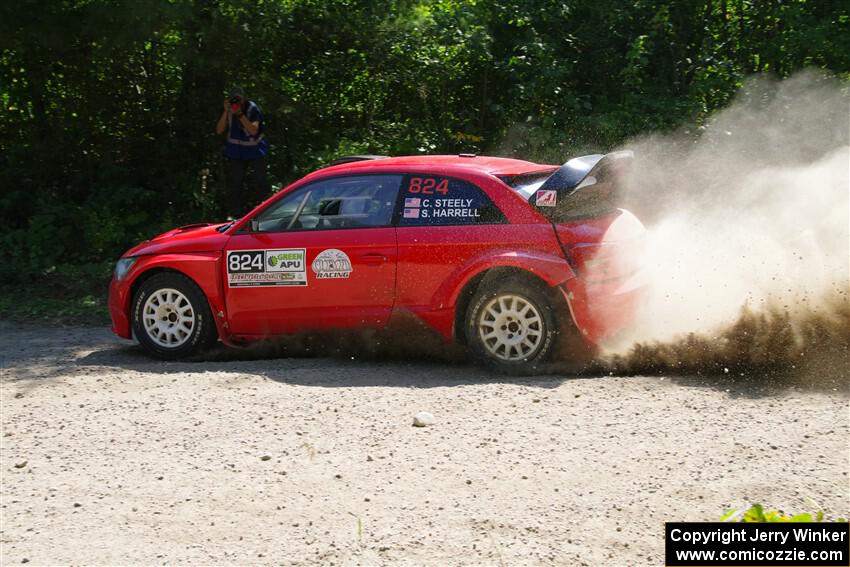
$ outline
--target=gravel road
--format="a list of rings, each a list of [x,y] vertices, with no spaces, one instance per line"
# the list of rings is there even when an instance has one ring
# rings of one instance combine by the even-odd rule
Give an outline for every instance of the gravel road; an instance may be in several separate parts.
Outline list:
[[[848,516],[848,397],[846,391],[769,388],[688,377],[549,376],[540,378],[504,378],[474,366],[425,359],[273,358],[219,353],[204,361],[169,363],[148,359],[138,348],[103,329],[0,323],[2,418],[0,564],[94,564],[477,565],[662,565],[664,521],[715,520],[727,507],[756,502],[792,513],[822,508],[832,515]],[[425,428],[411,427],[414,414],[432,412],[437,423]]]

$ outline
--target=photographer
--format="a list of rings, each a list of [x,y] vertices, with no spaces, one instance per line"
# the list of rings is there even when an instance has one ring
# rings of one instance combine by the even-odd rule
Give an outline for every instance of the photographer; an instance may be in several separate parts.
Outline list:
[[[264,135],[264,126],[261,111],[256,103],[247,99],[242,89],[237,87],[231,90],[229,98],[224,101],[224,108],[216,126],[216,133],[220,135],[226,133],[226,142],[224,152],[226,164],[227,214],[237,219],[270,194],[270,189],[266,169],[266,157],[268,150],[268,144]],[[248,168],[252,175],[252,190],[243,191],[242,186]]]

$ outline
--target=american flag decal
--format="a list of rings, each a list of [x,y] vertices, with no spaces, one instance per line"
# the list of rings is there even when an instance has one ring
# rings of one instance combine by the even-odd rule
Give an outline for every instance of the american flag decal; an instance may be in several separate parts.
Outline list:
[[[419,218],[420,210],[417,208],[405,208],[403,214],[403,218]]]
[[[421,199],[419,198],[405,198],[404,207],[420,207],[421,205]]]

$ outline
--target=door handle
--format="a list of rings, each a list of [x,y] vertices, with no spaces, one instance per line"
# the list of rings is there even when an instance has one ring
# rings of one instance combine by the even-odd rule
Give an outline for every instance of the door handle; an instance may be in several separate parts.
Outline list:
[[[388,257],[382,254],[378,253],[367,253],[360,256],[363,263],[373,265],[378,265],[382,264],[388,260]]]

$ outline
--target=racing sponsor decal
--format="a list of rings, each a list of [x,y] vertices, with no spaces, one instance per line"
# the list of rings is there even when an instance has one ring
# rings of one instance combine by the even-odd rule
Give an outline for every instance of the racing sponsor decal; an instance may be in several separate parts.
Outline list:
[[[228,287],[302,286],[307,286],[306,267],[306,249],[275,249],[273,250],[249,250],[227,251]]]
[[[337,249],[326,249],[317,255],[312,264],[312,269],[315,274],[317,279],[344,279],[349,277],[353,269],[350,259],[345,252]]]
[[[543,207],[556,207],[557,194],[555,190],[541,190],[536,192],[536,206]]]

